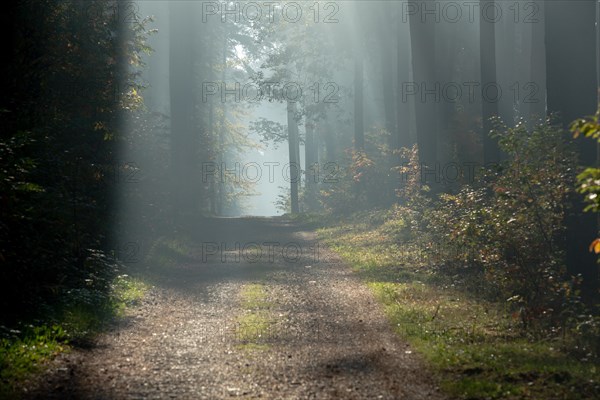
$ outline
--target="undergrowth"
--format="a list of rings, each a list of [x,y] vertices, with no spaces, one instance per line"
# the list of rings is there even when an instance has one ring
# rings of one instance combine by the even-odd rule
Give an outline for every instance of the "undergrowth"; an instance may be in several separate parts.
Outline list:
[[[90,287],[69,290],[59,304],[46,307],[46,315],[42,318],[20,323],[10,328],[0,325],[0,398],[18,398],[20,388],[32,375],[43,370],[45,364],[60,352],[67,352],[74,347],[89,346],[93,337],[110,326],[115,319],[125,315],[127,307],[138,302],[148,290],[148,286],[142,280],[122,274],[115,277],[110,284],[110,289],[105,292],[93,288],[90,281]]]
[[[420,246],[412,246],[398,239],[404,230],[402,223],[386,221],[387,211],[375,211],[350,218],[319,230],[319,236],[331,248],[342,256],[363,277],[385,308],[390,322],[399,335],[408,341],[438,375],[440,387],[449,395],[464,399],[589,399],[600,397],[600,364],[597,359],[572,351],[575,338],[567,336],[542,336],[524,330],[519,316],[513,313],[510,304],[484,299],[485,287],[475,292],[467,275],[455,270],[447,272],[435,268],[436,260]]]

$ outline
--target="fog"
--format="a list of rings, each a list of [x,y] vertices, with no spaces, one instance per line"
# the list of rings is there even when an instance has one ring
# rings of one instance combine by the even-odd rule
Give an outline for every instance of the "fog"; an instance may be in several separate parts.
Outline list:
[[[136,188],[146,195],[129,197],[121,204],[124,226],[138,227],[137,218],[149,218],[156,206],[179,222],[198,216],[272,216],[286,214],[329,212],[344,209],[345,198],[354,198],[345,211],[387,207],[401,201],[396,194],[403,184],[397,172],[408,159],[399,155],[400,149],[418,145],[421,180],[434,194],[459,190],[462,183],[473,183],[468,171],[506,159],[489,132],[502,124],[506,129],[524,123],[531,127],[551,114],[559,117],[565,127],[578,116],[595,111],[597,67],[560,65],[562,54],[585,54],[571,49],[567,36],[576,40],[585,34],[587,55],[597,53],[596,11],[586,14],[587,22],[579,23],[582,10],[596,5],[583,1],[571,7],[562,2],[499,2],[406,1],[278,2],[142,1],[129,4],[128,12],[138,17],[130,24],[139,41],[140,63],[129,70],[145,111],[123,118],[128,145],[120,151],[121,165],[135,165],[141,178]],[[570,81],[574,84],[556,85],[555,96],[565,88],[581,106],[547,94],[549,83]],[[579,25],[577,32],[555,35],[568,21]],[[582,160],[591,160],[592,154],[584,153]]]
[[[426,398],[600,398],[600,228],[600,109],[600,2],[596,0],[395,0],[383,1],[22,0],[6,3],[0,18],[7,29],[0,46],[7,60],[0,65],[0,294],[0,398],[122,398],[140,397],[225,398]],[[54,356],[72,348],[75,355]],[[438,383],[429,372],[444,375]]]
[[[145,64],[138,79],[145,106],[150,112],[163,115],[169,121],[171,188],[181,194],[180,212],[229,216],[240,215],[277,215],[290,211],[319,210],[318,193],[328,185],[319,179],[325,169],[342,171],[348,164],[348,149],[364,147],[362,136],[379,136],[374,145],[386,144],[390,150],[419,143],[423,161],[433,164],[451,161],[483,163],[481,147],[486,135],[488,117],[498,115],[507,124],[545,115],[546,87],[544,20],[544,2],[511,3],[499,2],[318,2],[312,3],[286,2],[191,2],[141,1],[130,7],[142,17],[151,17],[142,28],[150,32],[146,42],[152,52],[143,56]],[[298,128],[298,139],[289,140],[288,104],[293,107],[294,123]],[[314,170],[321,169],[307,180],[306,154]],[[307,123],[311,128],[309,150],[305,149]],[[136,154],[125,154],[123,160],[132,161]],[[293,146],[299,161],[289,156]],[[138,151],[145,152],[142,146],[132,146]]]

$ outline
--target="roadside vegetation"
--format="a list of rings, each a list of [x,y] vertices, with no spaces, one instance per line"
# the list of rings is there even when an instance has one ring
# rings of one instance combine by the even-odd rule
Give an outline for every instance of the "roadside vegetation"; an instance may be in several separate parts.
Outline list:
[[[13,398],[18,397],[21,385],[34,374],[42,371],[49,361],[60,353],[69,351],[75,347],[85,347],[90,345],[95,335],[108,329],[126,315],[128,307],[137,304],[150,288],[144,281],[121,273],[110,281],[99,283],[90,281],[88,287],[71,291],[60,304],[46,307],[45,314],[37,318],[32,317],[14,328],[0,327],[0,398]],[[103,285],[109,285],[107,290]]]
[[[440,387],[448,393],[463,399],[486,398],[565,399],[595,398],[600,394],[600,364],[595,356],[583,350],[585,343],[577,332],[553,335],[548,332],[524,328],[518,311],[509,303],[482,299],[483,286],[481,291],[473,291],[472,277],[467,273],[441,271],[418,248],[399,244],[389,230],[389,225],[383,222],[385,211],[353,216],[334,226],[318,230],[320,238],[354,268],[366,281],[385,308],[391,324],[398,334],[410,343],[412,349],[420,354],[439,374]]]
[[[355,268],[372,289],[383,305],[395,330],[439,372],[440,385],[448,394],[465,399],[483,398],[566,399],[595,398],[600,397],[600,318],[594,302],[582,299],[582,277],[568,273],[565,267],[565,218],[569,196],[575,192],[575,157],[562,129],[547,120],[530,130],[523,123],[509,129],[496,120],[495,137],[507,158],[492,168],[477,170],[474,180],[441,190],[423,185],[420,174],[417,148],[405,149],[400,154],[406,161],[398,171],[404,186],[397,191],[398,201],[389,208],[347,214],[361,199],[355,197],[343,204],[344,210],[330,209],[330,217],[321,218],[319,234],[321,239]],[[362,174],[377,174],[378,163],[375,159]],[[313,226],[320,224],[314,216],[300,219]],[[345,185],[342,181],[331,195],[339,196]],[[350,166],[348,176],[352,175],[359,166]],[[580,183],[590,183],[580,176]]]

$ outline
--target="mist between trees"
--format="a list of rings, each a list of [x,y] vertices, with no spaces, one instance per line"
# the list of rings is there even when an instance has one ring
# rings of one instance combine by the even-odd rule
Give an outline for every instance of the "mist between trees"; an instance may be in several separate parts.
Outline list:
[[[261,262],[279,258],[292,262],[297,252],[287,242],[270,248],[261,241],[227,241],[241,216],[283,216],[280,229],[303,223],[322,229],[343,226],[354,234],[352,243],[368,243],[398,276],[406,263],[436,278],[459,275],[472,284],[464,291],[508,307],[520,317],[523,337],[533,332],[549,338],[572,338],[567,353],[599,353],[600,334],[597,212],[600,208],[598,157],[599,4],[597,0],[551,1],[163,1],[69,0],[7,3],[0,18],[9,31],[0,45],[7,61],[0,66],[0,308],[7,310],[0,323],[11,327],[45,314],[54,316],[79,292],[88,310],[100,309],[116,278],[126,272],[169,271],[203,261],[251,262],[259,253]],[[318,261],[318,248],[298,242],[301,260]]]

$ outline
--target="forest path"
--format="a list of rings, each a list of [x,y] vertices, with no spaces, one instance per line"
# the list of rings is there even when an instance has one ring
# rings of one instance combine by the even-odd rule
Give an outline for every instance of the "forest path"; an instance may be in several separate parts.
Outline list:
[[[142,303],[130,310],[128,317],[116,329],[101,335],[90,349],[77,349],[54,360],[36,387],[30,387],[27,398],[124,399],[231,399],[437,399],[442,397],[417,356],[394,334],[379,305],[366,285],[333,253],[318,243],[315,234],[281,218],[214,219],[207,229],[197,232],[193,251],[186,255],[187,260],[163,275]]]

